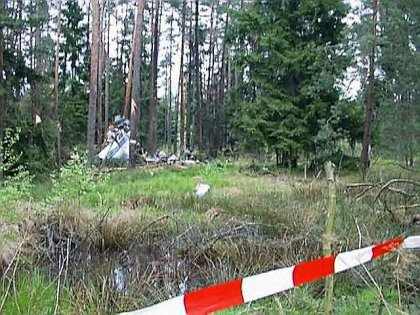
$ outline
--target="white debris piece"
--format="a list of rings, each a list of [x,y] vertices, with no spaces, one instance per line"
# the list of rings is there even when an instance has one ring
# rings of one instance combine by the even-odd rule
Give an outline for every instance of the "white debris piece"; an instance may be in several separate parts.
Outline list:
[[[124,292],[126,289],[125,279],[123,267],[119,266],[113,269],[113,277],[115,289],[118,292]]]
[[[146,156],[145,160],[147,164],[158,164],[160,161],[161,160],[157,157],[149,157],[151,156],[147,157]]]
[[[197,162],[193,160],[184,160],[182,163],[183,165],[188,166],[193,166],[197,164]]]
[[[159,151],[157,155],[160,157],[158,158],[167,158],[168,156],[165,151]]]
[[[129,155],[129,134],[124,132],[125,131],[121,131],[118,135],[116,139],[114,140],[103,149],[98,155],[99,159],[103,160],[120,159],[126,161],[128,161]]]
[[[195,190],[195,195],[198,197],[202,197],[206,195],[210,190],[210,186],[208,184],[198,183]]]
[[[168,159],[168,164],[172,164],[176,163],[179,159],[176,155],[172,154]]]

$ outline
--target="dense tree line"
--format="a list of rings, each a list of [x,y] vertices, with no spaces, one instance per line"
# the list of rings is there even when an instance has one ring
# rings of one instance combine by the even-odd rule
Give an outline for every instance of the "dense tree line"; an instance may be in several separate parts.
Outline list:
[[[347,155],[346,147],[354,155],[361,151],[362,166],[366,168],[371,150],[402,159],[410,166],[419,150],[420,128],[420,37],[419,30],[420,6],[416,0],[394,1],[363,0],[357,8],[352,8],[343,0],[202,0],[155,0],[151,1],[105,0],[0,0],[0,139],[4,140],[5,130],[10,128],[21,134],[17,144],[31,170],[38,173],[58,166],[76,146],[87,148],[91,162],[102,145],[109,124],[115,115],[123,115],[131,121],[133,150],[138,144],[152,154],[161,147],[181,155],[187,148],[211,157],[231,151],[256,154],[272,154],[280,165],[295,166],[300,160],[315,165],[330,157]],[[353,80],[360,81],[361,87],[357,95],[348,96],[348,83]],[[350,14],[361,20],[352,24],[345,22]],[[357,69],[357,77],[349,77],[349,69]]]

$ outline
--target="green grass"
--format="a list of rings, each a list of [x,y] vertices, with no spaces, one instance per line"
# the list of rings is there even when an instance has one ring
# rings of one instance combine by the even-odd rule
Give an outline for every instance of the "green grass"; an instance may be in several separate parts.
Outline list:
[[[109,270],[99,263],[96,270],[77,285],[73,282],[63,286],[63,301],[62,314],[73,314],[76,309],[81,314],[111,314],[118,310],[139,308],[166,298],[173,291],[166,285],[151,286],[153,275],[148,274],[151,264],[167,259],[166,252],[169,243],[175,240],[172,251],[173,258],[185,262],[192,272],[189,279],[190,290],[229,279],[251,275],[276,268],[289,266],[301,261],[320,256],[326,204],[326,183],[322,181],[303,181],[296,178],[299,174],[281,173],[277,177],[247,174],[240,171],[242,164],[229,165],[203,165],[184,169],[168,168],[151,168],[111,173],[108,180],[82,179],[83,170],[77,169],[76,177],[69,175],[58,191],[61,198],[50,202],[47,197],[58,187],[47,182],[39,184],[34,188],[29,209],[38,209],[32,218],[36,223],[30,230],[41,248],[45,239],[45,225],[54,227],[56,233],[65,237],[70,234],[76,240],[84,240],[83,255],[89,253],[100,262],[105,259],[111,264],[111,254],[121,254],[133,245],[141,253],[130,252],[141,261],[137,278],[131,280],[134,291],[126,296],[115,294],[109,282]],[[345,194],[338,192],[338,208],[334,239],[334,251],[339,252],[359,247],[359,237],[363,246],[388,239],[406,231],[406,227],[392,221],[389,214],[381,208],[372,208],[372,195],[355,202],[353,194]],[[322,314],[322,280],[313,284],[219,314]],[[366,284],[360,275],[349,272],[337,278],[335,300],[337,314],[377,314],[379,307],[377,291],[370,282]],[[18,273],[13,295],[7,297],[7,310],[13,314],[29,305],[33,314],[48,314],[56,301],[45,299],[45,308],[37,308],[40,303],[36,297],[44,294],[43,289],[54,298],[56,282],[43,276],[46,266],[39,266],[35,272]],[[389,272],[394,266],[395,254],[367,266],[372,275],[382,287],[391,311],[399,307],[394,286],[395,276]],[[371,180],[399,176],[400,167],[380,160],[370,172]],[[0,217],[11,226],[31,215],[31,210],[22,211],[17,206],[0,211]],[[203,198],[194,197],[193,192],[198,181],[211,185],[211,192]],[[410,279],[416,279],[417,272],[413,265],[418,259],[412,258],[404,266],[404,274]],[[354,181],[360,174],[350,174],[340,179],[340,187],[348,180]],[[156,277],[161,277],[165,270],[157,270]],[[86,184],[83,190],[78,187],[79,182]],[[14,241],[12,232],[6,239]],[[38,253],[46,262],[50,258]],[[77,270],[85,265],[72,267]],[[146,271],[140,266],[149,266]]]
[[[233,175],[236,171],[234,167],[219,167],[212,165],[205,166],[199,166],[181,170],[177,169],[165,168],[143,170],[139,169],[134,171],[123,171],[112,175],[109,181],[98,185],[89,193],[81,197],[81,204],[91,207],[96,207],[100,205],[111,208],[117,211],[121,209],[121,203],[131,198],[142,197],[151,197],[169,199],[193,193],[196,185],[200,182],[207,183],[214,189],[229,186],[229,176]]]
[[[71,304],[68,290],[64,286],[60,290],[59,306],[56,306],[57,285],[55,281],[48,280],[40,270],[36,269],[29,272],[22,271],[18,273],[13,283],[10,287],[6,277],[3,278],[3,282],[0,288],[0,303],[4,302],[3,308],[0,313],[6,315],[25,314],[29,315],[54,314],[55,309],[59,310],[61,314],[69,314]]]
[[[312,314],[324,314],[323,298],[322,294],[318,296],[314,296],[308,285],[285,293],[280,294],[254,302],[229,310],[218,312],[217,315],[259,314],[274,315],[280,314],[289,315]],[[376,288],[352,289],[345,285],[344,290],[336,287],[334,301],[334,308],[335,314],[345,315],[386,314],[390,311],[390,314],[401,314],[402,311],[408,311],[408,306],[402,307],[398,305],[398,292],[394,289],[389,288],[381,290],[381,294]]]

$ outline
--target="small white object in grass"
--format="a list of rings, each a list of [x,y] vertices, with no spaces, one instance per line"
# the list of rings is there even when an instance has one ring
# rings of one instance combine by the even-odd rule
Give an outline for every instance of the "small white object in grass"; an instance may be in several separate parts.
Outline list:
[[[210,190],[210,186],[207,184],[200,183],[196,185],[195,195],[198,197],[202,197],[206,195]]]
[[[125,279],[123,267],[119,266],[113,269],[113,277],[114,281],[115,289],[117,292],[122,292],[126,290]]]
[[[193,166],[197,164],[197,162],[193,160],[187,160],[183,161],[183,164],[186,166]]]
[[[150,176],[152,176],[152,178],[155,174],[152,170],[150,173]]]
[[[420,249],[420,235],[416,236],[411,236],[406,238],[403,242],[403,248],[410,249]]]

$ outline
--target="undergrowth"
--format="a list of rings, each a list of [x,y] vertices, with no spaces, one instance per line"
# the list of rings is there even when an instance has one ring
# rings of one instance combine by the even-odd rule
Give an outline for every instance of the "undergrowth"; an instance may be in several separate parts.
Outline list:
[[[19,261],[9,258],[9,268],[3,279],[13,279],[11,290],[3,280],[2,293],[7,295],[2,313],[14,314],[25,308],[15,300],[29,300],[34,313],[47,314],[56,303],[54,299],[44,305],[25,290],[25,286],[30,286],[41,296],[46,293],[55,298],[57,285],[60,280],[60,314],[108,314],[143,307],[206,285],[292,265],[300,261],[320,257],[326,210],[326,185],[322,179],[301,180],[288,174],[249,175],[240,171],[239,165],[219,163],[189,168],[145,168],[133,171],[123,171],[105,175],[96,169],[87,167],[82,159],[75,159],[54,176],[51,183],[33,190],[33,202],[15,207],[14,213],[31,218],[24,225],[19,217],[14,219],[28,240]],[[335,306],[337,314],[396,313],[400,311],[409,312],[418,301],[419,258],[416,254],[399,251],[362,268],[349,271],[336,277]],[[356,179],[351,176],[339,179],[338,210],[333,242],[335,253],[373,244],[409,232],[416,234],[418,226],[397,222],[382,206],[374,203],[374,192],[356,200],[355,193],[346,190],[346,181]],[[323,281],[318,282],[220,314],[323,314]],[[210,193],[202,198],[195,197],[194,190],[197,183],[208,183],[211,187]],[[383,181],[397,174],[381,169],[370,172],[371,180],[381,177]],[[34,266],[38,269],[32,273],[27,271]],[[23,284],[24,279],[36,285]]]

